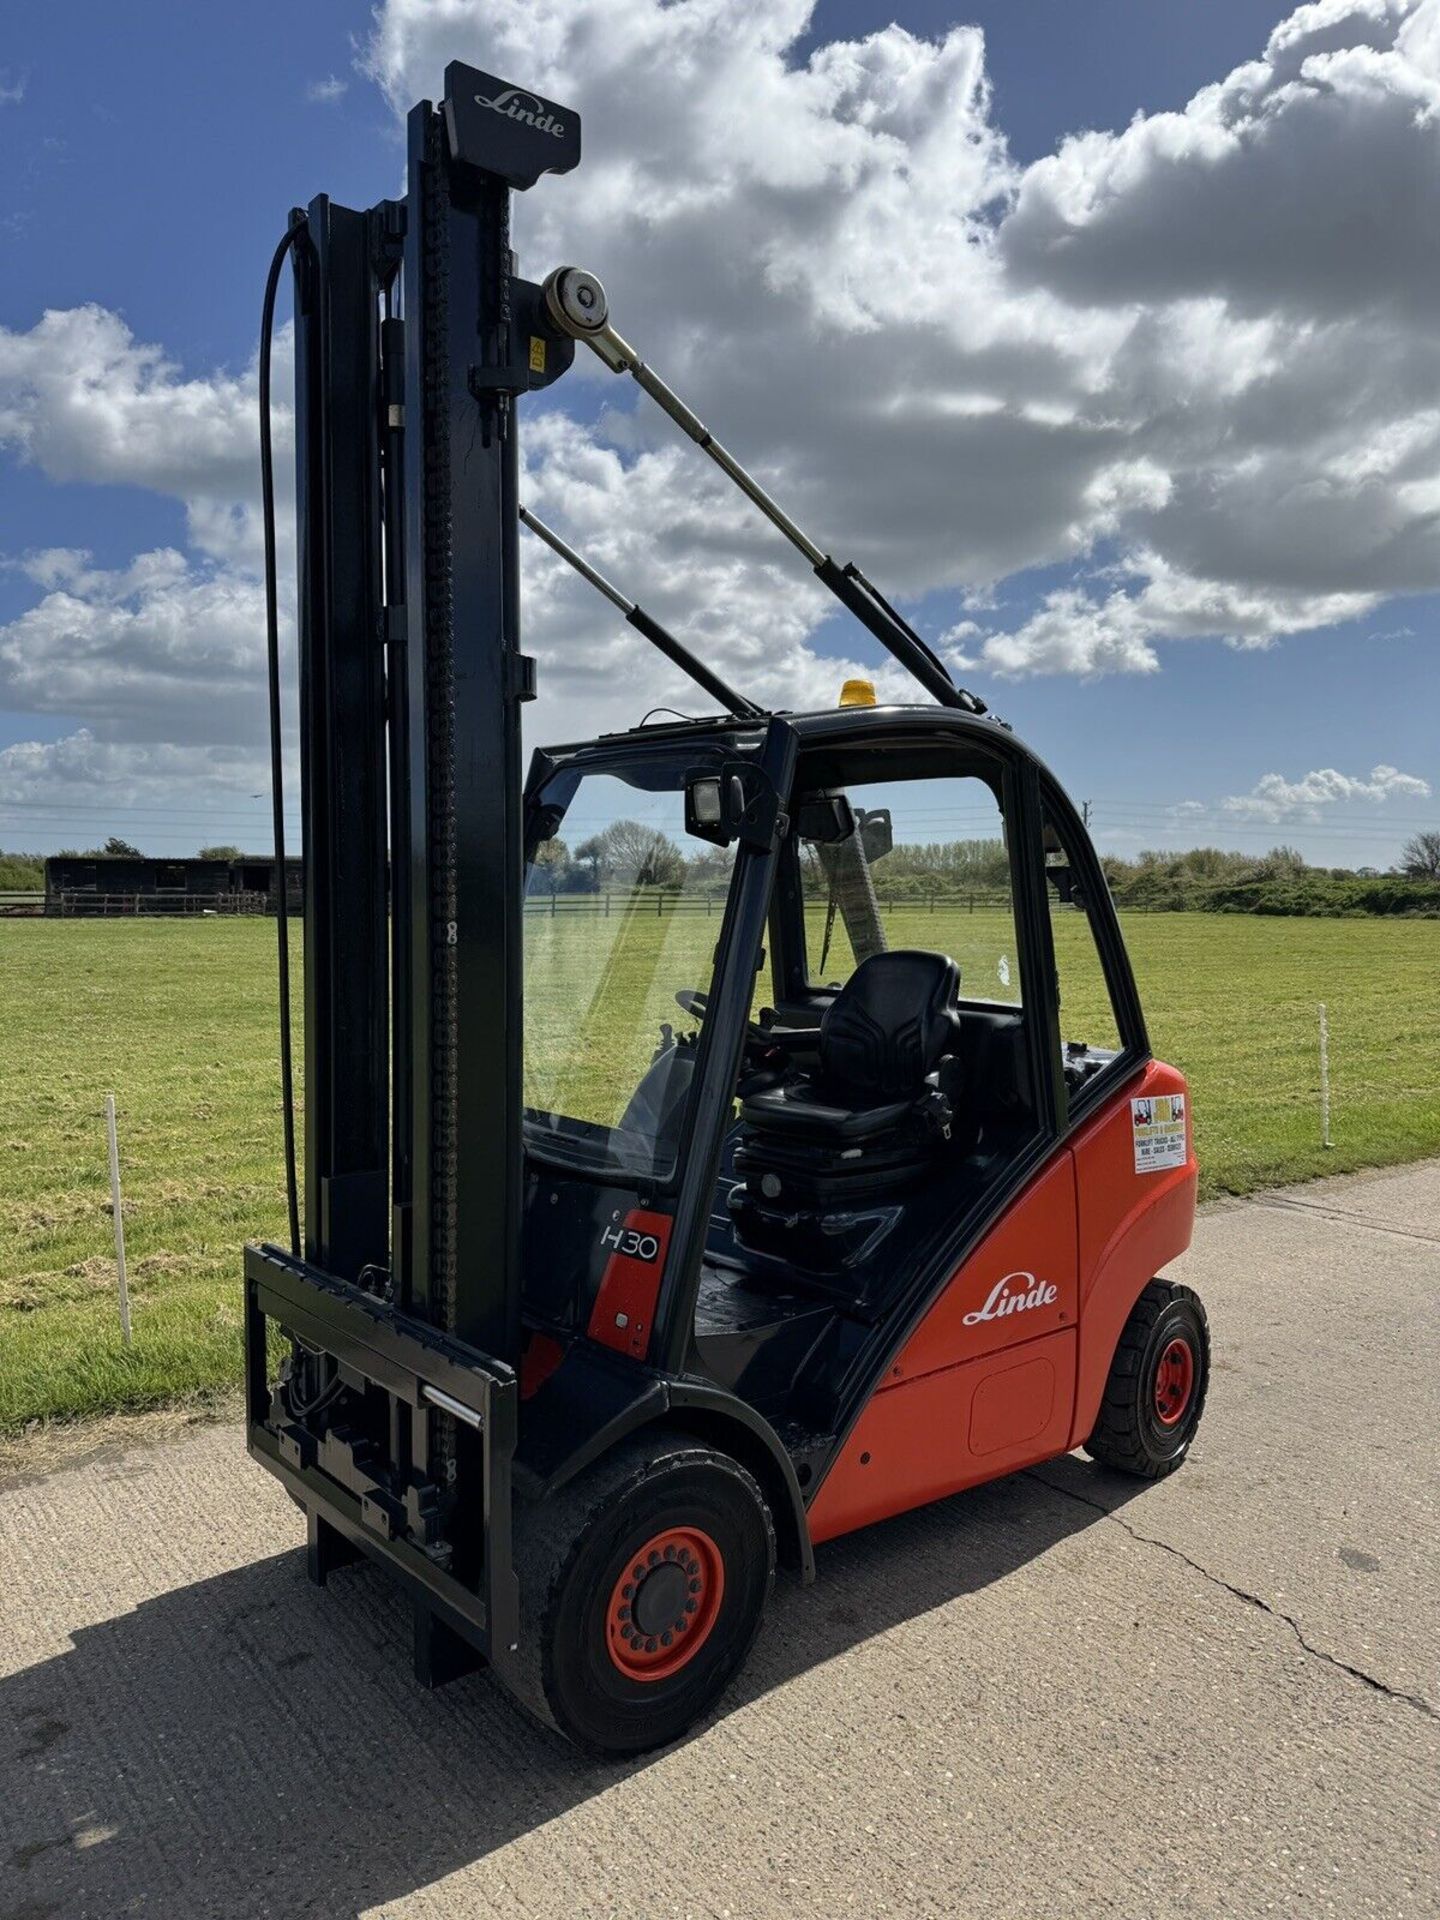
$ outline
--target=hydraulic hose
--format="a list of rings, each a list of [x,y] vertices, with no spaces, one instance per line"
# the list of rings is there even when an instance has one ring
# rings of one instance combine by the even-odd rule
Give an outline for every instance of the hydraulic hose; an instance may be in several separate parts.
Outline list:
[[[281,1080],[286,1188],[291,1253],[298,1258],[301,1251],[294,1104],[288,898],[283,780],[283,753],[271,401],[271,363],[276,295],[284,260],[305,225],[298,216],[275,249],[267,277],[262,311],[258,367],[258,395],[267,644],[270,746],[277,932]]]

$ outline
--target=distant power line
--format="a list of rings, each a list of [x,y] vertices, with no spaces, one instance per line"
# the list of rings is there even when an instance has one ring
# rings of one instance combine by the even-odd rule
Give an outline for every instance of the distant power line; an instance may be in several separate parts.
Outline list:
[[[102,798],[92,801],[54,801],[45,799],[9,798],[0,800],[0,811],[15,809],[34,809],[48,814],[73,813],[88,814],[119,811],[187,819],[231,817],[240,817],[238,810],[249,803],[238,801],[218,812],[201,812],[192,807],[172,805],[159,806]],[[257,817],[269,817],[269,795],[256,800]]]

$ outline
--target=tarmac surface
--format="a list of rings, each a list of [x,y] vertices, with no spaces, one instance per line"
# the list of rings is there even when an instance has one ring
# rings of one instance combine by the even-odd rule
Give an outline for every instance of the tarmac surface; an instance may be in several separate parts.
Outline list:
[[[530,1725],[482,1674],[427,1695],[411,1679],[407,1620],[379,1573],[347,1569],[322,1594],[305,1582],[301,1518],[227,1425],[0,1487],[0,1920],[119,1915],[694,1916],[1402,1916],[1439,1914],[1437,1429],[1440,1368],[1440,1163],[1224,1203],[1203,1213],[1193,1252],[1173,1270],[1206,1298],[1217,1353],[1210,1402],[1190,1463],[1169,1482],[1142,1488],[1073,1456],[824,1548],[813,1590],[782,1579],[752,1663],[718,1716],[682,1744],[637,1763],[596,1765]]]

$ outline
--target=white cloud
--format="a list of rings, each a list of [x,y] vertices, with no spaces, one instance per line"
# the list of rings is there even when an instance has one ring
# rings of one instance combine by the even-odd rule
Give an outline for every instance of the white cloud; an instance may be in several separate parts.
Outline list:
[[[970,673],[1158,671],[1169,645],[1218,638],[1249,647],[1369,614],[1396,595],[1440,589],[1440,344],[1440,0],[1320,0],[1283,20],[1254,59],[1173,112],[1074,138],[1028,169],[1012,160],[993,111],[979,30],[964,24],[931,41],[897,27],[795,51],[816,24],[804,0],[386,0],[365,59],[398,112],[439,88],[454,57],[532,82],[585,116],[583,166],[516,199],[524,270],[576,258],[606,278],[618,323],[823,543],[866,566],[892,594],[953,593],[969,615],[935,636]],[[96,304],[0,333],[0,443],[54,481],[143,485],[184,503],[187,545],[107,572],[71,555],[31,558],[38,603],[0,632],[0,698],[33,712],[76,713],[105,745],[205,747],[262,737],[254,366],[193,372]],[[854,662],[816,652],[827,602],[796,559],[714,479],[697,452],[589,361],[525,417],[528,497],[723,673],[782,706],[821,700],[873,649],[856,634]],[[547,668],[531,732],[585,733],[690,695],[611,613],[526,541],[526,643]],[[1071,571],[1036,611],[1006,624],[996,584],[1042,564]],[[277,476],[289,485],[289,334],[277,344]],[[600,394],[599,426],[582,429],[564,410]]]
[[[255,579],[228,568],[190,565],[179,551],[164,549],[139,555],[127,570],[96,569],[82,551],[54,550],[28,556],[23,567],[44,591],[37,604],[0,629],[0,706],[36,714],[92,716],[94,732],[105,740],[147,743],[236,743],[264,739],[263,597]]]
[[[1306,323],[1405,309],[1413,320],[1433,311],[1440,279],[1440,197],[1426,191],[1416,169],[1438,149],[1435,110],[1440,101],[1432,7],[1407,0],[1377,4],[1303,6],[1274,31],[1263,56],[1198,94],[1183,112],[1141,116],[1121,134],[1083,134],[1029,169],[1002,237],[1002,252],[1016,273],[1085,306],[1163,305],[1186,299],[1220,297],[1240,313],[1294,316]]]
[[[1160,664],[1136,598],[1117,591],[1102,599],[1092,598],[1083,587],[1069,586],[1048,592],[1040,609],[1014,631],[989,634],[982,649],[985,662],[1002,675],[1057,672],[1095,674],[1116,671],[1155,673]]]
[[[19,104],[24,100],[28,84],[28,75],[8,68],[0,68],[0,107]]]
[[[759,701],[792,708],[832,704],[845,677],[865,673],[894,698],[911,698],[914,684],[898,669],[815,653],[809,636],[829,607],[828,595],[787,556],[734,490],[707,469],[697,473],[687,449],[674,445],[627,450],[600,444],[565,414],[541,414],[526,437],[522,497],[542,520],[556,527],[604,574],[679,636],[697,655]],[[632,723],[647,707],[664,703],[697,713],[713,705],[687,678],[671,667],[562,562],[527,534],[521,537],[526,645],[538,655],[540,698],[525,720],[531,739],[565,738]]]
[[[310,82],[305,89],[305,98],[309,103],[332,104],[342,98],[348,89],[348,82],[333,75],[323,79]]]
[[[121,316],[95,305],[48,313],[26,332],[0,328],[0,442],[55,481],[135,485],[180,499],[186,504],[191,542],[206,553],[231,559],[244,555],[258,566],[256,376],[253,362],[240,376],[221,370],[187,378],[159,346],[137,341]],[[292,432],[293,341],[288,324],[276,337],[273,378],[277,483],[288,501],[293,489]]]
[[[1320,821],[1324,809],[1347,803],[1382,804],[1394,798],[1428,799],[1432,790],[1427,780],[1401,772],[1391,765],[1376,765],[1367,776],[1350,776],[1330,768],[1313,770],[1292,781],[1275,772],[1264,774],[1249,794],[1229,796],[1219,803],[1225,813],[1275,823],[1286,821]]]
[[[1278,26],[1260,56],[1172,112],[1066,141],[1054,157],[1017,169],[994,122],[978,31],[963,26],[932,42],[893,27],[792,60],[809,8],[730,0],[677,8],[649,0],[600,7],[599,0],[388,0],[378,16],[370,63],[397,108],[436,88],[453,56],[531,78],[585,115],[585,163],[521,201],[527,259],[579,258],[604,274],[618,319],[742,455],[769,461],[804,523],[902,590],[983,589],[1020,567],[1070,562],[1077,579],[1033,620],[997,638],[992,665],[1153,671],[1163,641],[1206,634],[1254,644],[1363,613],[1389,595],[1439,588],[1440,351],[1431,322],[1439,286],[1440,163],[1440,0],[1381,0],[1302,7]],[[1117,544],[1142,604],[1122,603],[1087,565],[1099,542]]]
[[[60,549],[9,558],[41,590],[38,602],[0,629],[0,704],[14,711],[84,719],[91,737],[111,747],[210,749],[265,741],[264,650],[255,368],[188,376],[157,346],[137,340],[120,316],[95,306],[45,314],[29,331],[0,330],[0,442],[51,480],[137,486],[178,499],[186,509],[187,552],[169,548],[137,555],[127,569],[95,569],[84,550]],[[274,365],[276,466],[281,536],[282,639],[288,658],[292,641],[294,585],[292,415],[292,336],[288,325],[277,334]],[[44,762],[83,788],[98,762],[68,754]],[[178,762],[158,761],[175,778]]]
[[[138,804],[164,813],[164,839],[171,840],[178,824],[170,811],[181,794],[198,802],[196,833],[204,835],[204,811],[219,804],[244,805],[244,814],[223,814],[225,820],[264,814],[251,803],[268,788],[268,763],[248,746],[186,746],[168,743],[146,746],[100,742],[84,727],[56,742],[22,742],[0,750],[0,801],[42,808],[51,803],[70,808],[78,794],[93,805],[93,816],[104,818],[107,807],[116,811]],[[84,822],[75,829],[81,837],[91,832]],[[41,814],[48,824],[61,816]],[[11,815],[23,823],[23,813]]]
[[[1158,642],[1219,637],[1240,648],[1265,648],[1282,636],[1357,618],[1376,604],[1378,595],[1291,593],[1198,577],[1171,566],[1156,550],[1144,549],[1126,555],[1107,574],[1140,583],[1136,592],[1118,586],[1100,595],[1078,586],[1052,590],[1036,613],[1014,631],[989,634],[981,651],[985,663],[1003,675],[1062,672],[1092,675],[1115,671],[1152,673],[1160,669]]]
[[[804,523],[910,591],[999,576],[1066,542],[1112,436],[1076,418],[1077,366],[1097,351],[1096,329],[1073,317],[1068,328],[1048,327],[1006,301],[990,264],[990,220],[1016,176],[990,118],[978,32],[966,27],[930,43],[892,26],[862,41],[827,44],[800,68],[789,53],[809,14],[803,5],[628,5],[623,23],[592,4],[385,9],[372,58],[397,105],[436,86],[446,58],[467,56],[502,72],[521,70],[584,114],[586,159],[576,174],[522,198],[516,215],[527,266],[575,257],[603,273],[621,325],[749,463],[768,469]],[[642,413],[631,430],[643,440],[671,441],[672,431]]]

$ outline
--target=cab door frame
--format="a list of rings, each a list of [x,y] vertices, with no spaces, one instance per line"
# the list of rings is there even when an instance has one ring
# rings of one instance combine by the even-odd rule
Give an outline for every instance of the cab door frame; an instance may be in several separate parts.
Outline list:
[[[1040,769],[1023,748],[1003,737],[986,743],[1002,767],[1002,793],[1034,1131],[995,1184],[958,1220],[953,1234],[872,1344],[844,1396],[837,1443],[809,1494],[813,1538],[823,1540],[1061,1451],[1072,1420],[1076,1386],[1079,1223],[1061,1059],[1055,964],[1044,873]],[[1046,1252],[1030,1259],[1057,1282],[1054,1297],[1034,1320],[1023,1315],[971,1329],[961,1311],[983,1308],[990,1281],[972,1303],[976,1270],[999,1248],[1007,1272],[1021,1268],[1027,1232],[1041,1236]],[[1030,1434],[1023,1419],[1008,1433],[998,1417],[1025,1384],[1040,1422]],[[956,750],[974,760],[974,736],[957,730]],[[989,1425],[981,1453],[971,1446],[976,1421]],[[907,1371],[907,1353],[921,1370]]]
[[[1040,842],[1037,873],[1043,944],[1051,983],[1049,997],[1054,1013],[1053,1056],[1063,1133],[1069,1133],[1119,1085],[1152,1058],[1144,1013],[1114,904],[1096,851],[1081,817],[1052,776],[1032,764],[1036,785],[1037,826]],[[1044,865],[1043,826],[1047,813],[1059,831],[1087,904],[1083,911],[1095,944],[1121,1043],[1116,1059],[1082,1086],[1073,1098],[1067,1090],[1061,1063],[1060,984]]]
[[[761,962],[779,849],[785,838],[797,753],[797,735],[784,718],[770,719],[753,769],[775,803],[773,832],[764,840],[741,838],[719,938],[715,976],[696,1063],[686,1144],[681,1160],[672,1227],[657,1299],[648,1357],[651,1366],[671,1375],[684,1372],[691,1345],[702,1263],[734,1089],[738,1079],[755,980]]]

